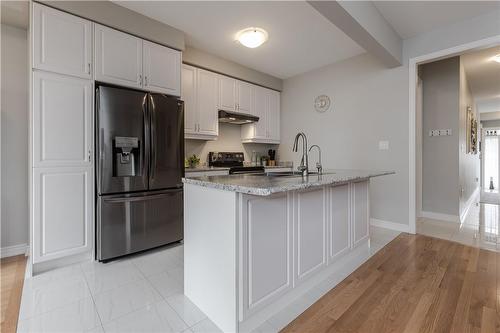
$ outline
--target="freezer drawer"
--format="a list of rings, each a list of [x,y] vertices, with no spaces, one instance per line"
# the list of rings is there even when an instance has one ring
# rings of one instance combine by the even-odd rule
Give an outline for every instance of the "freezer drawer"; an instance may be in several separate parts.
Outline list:
[[[153,193],[143,193],[124,196],[101,196],[98,200],[98,223],[97,255],[99,260],[106,260],[178,241],[183,238],[183,189],[174,189]]]

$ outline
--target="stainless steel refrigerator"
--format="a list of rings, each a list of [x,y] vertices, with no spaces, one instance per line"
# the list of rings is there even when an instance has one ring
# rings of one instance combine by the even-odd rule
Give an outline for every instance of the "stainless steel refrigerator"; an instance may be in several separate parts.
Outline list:
[[[101,85],[96,88],[96,158],[97,222],[96,239],[98,260],[105,261],[121,256],[178,241],[183,238],[183,199],[182,178],[184,171],[184,115],[183,102],[177,98],[165,95]]]

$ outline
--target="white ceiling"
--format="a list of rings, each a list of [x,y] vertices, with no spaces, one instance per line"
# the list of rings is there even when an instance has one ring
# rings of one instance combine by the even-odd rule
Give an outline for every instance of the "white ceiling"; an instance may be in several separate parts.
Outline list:
[[[262,72],[281,78],[287,78],[335,62],[366,52],[304,1],[239,1],[223,2],[204,1],[198,2],[186,1],[182,2],[128,1],[119,1],[118,4],[172,26],[185,32],[187,44]],[[259,48],[249,49],[235,42],[234,36],[238,30],[254,26],[264,28],[269,34],[269,40]]]
[[[1,19],[1,23],[13,26],[24,29],[28,29],[29,15],[29,1],[8,1],[0,0]]]
[[[462,58],[470,88],[475,99],[478,111],[482,113],[487,112],[496,112],[500,111],[500,63],[491,60],[492,57],[500,54],[500,47],[495,47],[463,55]]]
[[[374,4],[382,15],[401,37],[405,39],[457,22],[496,10],[500,10],[500,1],[374,1]]]

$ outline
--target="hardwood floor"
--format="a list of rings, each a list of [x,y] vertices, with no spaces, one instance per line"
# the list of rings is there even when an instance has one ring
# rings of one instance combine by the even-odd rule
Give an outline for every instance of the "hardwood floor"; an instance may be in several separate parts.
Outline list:
[[[5,333],[16,332],[17,327],[17,323],[20,305],[26,265],[26,257],[23,255],[1,259],[0,267],[1,289],[1,325],[0,332]]]
[[[449,241],[421,235],[401,234],[333,289],[326,294],[280,332],[378,332],[500,332],[500,254],[495,252],[472,247]]]

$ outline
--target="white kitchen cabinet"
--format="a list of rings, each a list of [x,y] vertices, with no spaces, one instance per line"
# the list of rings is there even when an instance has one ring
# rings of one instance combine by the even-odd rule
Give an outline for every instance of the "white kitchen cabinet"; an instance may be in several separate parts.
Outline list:
[[[94,191],[93,187],[94,179],[91,167],[63,167],[61,168],[35,168],[33,174],[33,221],[34,219],[32,244],[33,262],[35,264],[50,260],[91,251],[93,241]]]
[[[237,80],[229,77],[223,76],[219,76],[219,105],[220,109],[233,112],[237,112]]]
[[[350,188],[349,184],[329,188],[329,198],[328,207],[330,212],[329,219],[329,239],[330,243],[329,254],[329,261],[333,262],[338,258],[342,256],[349,251],[351,245],[350,228]]]
[[[217,137],[219,124],[218,119],[218,75],[212,72],[208,71],[184,64],[182,67],[182,98],[185,102],[184,108],[185,110],[185,137],[189,139],[213,140]]]
[[[272,143],[280,143],[280,92],[272,90],[268,90],[269,96],[268,122],[267,136]]]
[[[197,100],[196,93],[197,89],[196,82],[197,69],[195,67],[183,64],[182,66],[181,85],[181,98],[184,102],[184,124],[185,134],[186,138],[191,138],[196,136],[198,121]]]
[[[133,36],[95,23],[95,80],[134,88],[142,88],[143,84],[142,70],[143,62],[142,39]]]
[[[255,86],[246,82],[242,81],[237,81],[237,93],[238,101],[236,107],[237,107],[236,111],[243,113],[252,114],[253,110],[252,106],[253,104],[253,91]]]
[[[64,166],[91,166],[94,147],[93,138],[93,86],[92,81],[69,76],[39,71],[33,71],[33,136],[32,140],[33,154],[33,167]]]
[[[205,136],[211,136],[216,137],[218,134],[218,128],[219,124],[218,119],[218,97],[217,99],[218,91],[218,74],[201,69],[197,69],[197,105],[199,121],[198,122],[198,134]]]
[[[143,74],[144,78],[143,85],[147,90],[163,93],[175,96],[180,96],[181,58],[181,52],[147,41],[143,41]]]
[[[293,256],[292,249],[292,221],[288,201],[292,199],[285,193],[268,197],[244,196],[242,204],[242,227],[243,271],[244,281],[243,310],[245,318],[259,309],[275,300],[292,287],[292,260]]]
[[[295,274],[296,284],[312,275],[326,266],[327,259],[327,220],[326,197],[327,193],[326,189],[321,187],[312,190],[298,191],[295,193],[294,210],[294,215],[295,245]]]
[[[353,201],[352,209],[353,223],[352,221],[353,229],[353,247],[361,243],[369,237],[369,202],[368,181],[362,181],[358,182],[352,183],[352,203]]]
[[[280,93],[271,89],[255,86],[253,93],[253,114],[259,117],[259,121],[246,125],[242,125],[241,134],[242,142],[246,143],[247,142],[279,144],[280,140]]]
[[[90,79],[92,67],[92,22],[45,6],[37,3],[33,3],[33,68]]]

